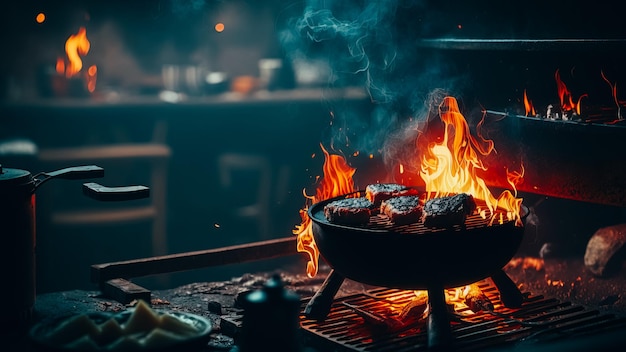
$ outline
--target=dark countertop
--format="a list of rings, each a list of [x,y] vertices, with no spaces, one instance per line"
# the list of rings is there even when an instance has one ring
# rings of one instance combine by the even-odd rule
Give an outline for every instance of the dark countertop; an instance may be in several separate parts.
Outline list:
[[[626,314],[626,300],[622,299],[623,292],[626,292],[626,279],[622,273],[608,278],[597,278],[585,269],[581,259],[556,259],[545,261],[535,258],[516,257],[505,267],[505,271],[522,292],[531,292],[534,296],[542,295],[621,315]],[[217,282],[198,282],[166,290],[152,291],[152,307],[156,310],[164,309],[197,314],[210,319],[214,327],[209,344],[203,351],[227,350],[233,346],[233,339],[223,332],[220,323],[225,316],[238,314],[242,311],[237,306],[236,301],[239,294],[262,288],[273,273],[263,272],[243,275],[227,281]],[[102,296],[99,291],[72,290],[61,292],[39,294],[35,305],[34,321],[36,322],[56,315],[91,311],[116,312],[129,309],[133,303],[126,305]],[[296,269],[280,271],[286,288],[296,293],[301,297],[309,297],[316,293],[328,274],[328,268],[321,267],[319,274],[314,278],[308,278],[303,271],[298,274]],[[345,280],[335,298],[366,291],[373,288],[350,280]],[[23,338],[9,345],[9,351],[21,351],[28,350],[28,343]]]
[[[300,103],[318,103],[326,101],[344,100],[349,101],[368,101],[369,97],[364,89],[357,87],[331,88],[321,88],[311,87],[294,89],[269,91],[265,90],[256,91],[248,94],[233,92],[227,92],[210,95],[189,95],[171,92],[171,94],[149,95],[128,94],[121,92],[107,92],[84,98],[44,98],[0,101],[0,108],[7,109],[24,109],[29,110],[41,108],[54,109],[114,108],[151,107],[164,107],[171,106],[195,108],[206,107],[223,107],[249,105],[253,106],[271,104]]]

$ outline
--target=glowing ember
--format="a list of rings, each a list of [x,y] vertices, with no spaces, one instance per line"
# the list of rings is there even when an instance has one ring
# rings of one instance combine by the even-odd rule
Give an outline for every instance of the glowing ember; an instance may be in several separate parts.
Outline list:
[[[517,257],[508,262],[505,268],[513,268],[520,267],[524,270],[533,269],[536,271],[540,271],[544,269],[544,261],[542,258],[530,257]]]
[[[355,191],[352,177],[356,170],[348,165],[345,159],[341,155],[331,154],[321,145],[325,158],[323,169],[323,175],[319,181],[315,196],[310,196],[306,194],[306,190],[302,190],[307,202],[304,208],[300,210],[300,215],[303,222],[293,230],[293,234],[297,235],[297,250],[308,254],[309,258],[306,271],[309,277],[313,277],[317,274],[318,268],[319,252],[312,233],[312,224],[307,212],[308,206],[327,199],[347,194]]]
[[[505,210],[507,219],[516,221],[516,225],[522,226],[520,211],[522,199],[516,198],[510,191],[506,190],[496,199],[492,194],[485,182],[476,172],[487,170],[479,156],[487,156],[494,150],[493,142],[489,140],[479,141],[471,135],[469,125],[460,111],[457,100],[452,97],[445,97],[439,108],[439,115],[445,126],[443,138],[440,143],[432,142],[423,156],[420,175],[425,183],[425,190],[435,197],[440,197],[452,194],[467,193],[478,199],[484,200],[491,216],[492,221],[497,220],[496,216],[502,215],[495,210],[500,208]],[[522,180],[523,170],[518,173],[507,173],[507,180],[515,192],[516,184]],[[486,216],[487,212],[482,213]]]

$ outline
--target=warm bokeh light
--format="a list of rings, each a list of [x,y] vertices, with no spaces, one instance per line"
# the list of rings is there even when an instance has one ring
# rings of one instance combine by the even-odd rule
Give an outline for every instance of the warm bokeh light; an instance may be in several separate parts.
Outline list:
[[[216,33],[217,32],[223,32],[225,28],[224,24],[220,22],[221,23],[217,23],[214,28],[215,28]]]
[[[36,22],[39,23],[43,23],[45,21],[46,17],[44,13],[40,13],[38,14],[37,14],[36,18]]]
[[[96,86],[97,73],[97,69],[96,65],[92,65],[88,68],[86,77],[87,83],[87,88],[90,93],[94,93]]]

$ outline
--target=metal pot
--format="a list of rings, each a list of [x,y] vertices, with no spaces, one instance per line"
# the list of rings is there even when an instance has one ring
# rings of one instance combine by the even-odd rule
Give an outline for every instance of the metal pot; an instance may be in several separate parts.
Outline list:
[[[98,178],[104,176],[104,169],[94,165],[71,167],[51,172],[43,172],[33,176],[29,171],[19,169],[3,168],[0,164],[0,232],[2,239],[2,245],[0,249],[0,274],[4,283],[0,295],[0,300],[3,304],[4,310],[0,320],[3,328],[8,327],[12,328],[23,327],[30,321],[35,300],[35,257],[36,235],[36,212],[35,191],[43,183],[53,178],[70,179],[77,179]]]
[[[313,235],[321,255],[332,268],[346,278],[370,285],[403,289],[427,289],[433,287],[451,288],[473,283],[498,273],[515,254],[523,238],[524,227],[515,225],[513,221],[487,226],[477,214],[467,220],[465,228],[429,229],[418,223],[413,227],[400,226],[362,227],[340,225],[331,223],[325,218],[323,210],[326,204],[347,196],[341,196],[316,203],[309,208],[309,215],[312,221]],[[528,212],[526,207],[522,206],[522,218],[525,218]],[[364,190],[354,193],[360,196],[364,195]]]

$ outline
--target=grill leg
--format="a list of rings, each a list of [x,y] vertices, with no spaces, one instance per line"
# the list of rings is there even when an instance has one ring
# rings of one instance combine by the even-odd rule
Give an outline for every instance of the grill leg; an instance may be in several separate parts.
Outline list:
[[[304,315],[308,318],[318,320],[324,320],[330,311],[334,298],[345,278],[333,269],[320,288],[307,304],[304,310]]]
[[[503,270],[498,270],[495,274],[491,276],[491,278],[498,290],[500,294],[500,298],[502,302],[506,307],[511,308],[516,308],[521,307],[524,300],[524,296],[523,295],[516,285],[511,279]]]
[[[447,350],[450,348],[452,341],[452,335],[445,297],[445,292],[443,287],[434,287],[428,289],[429,308],[428,323],[428,346],[430,350]]]

